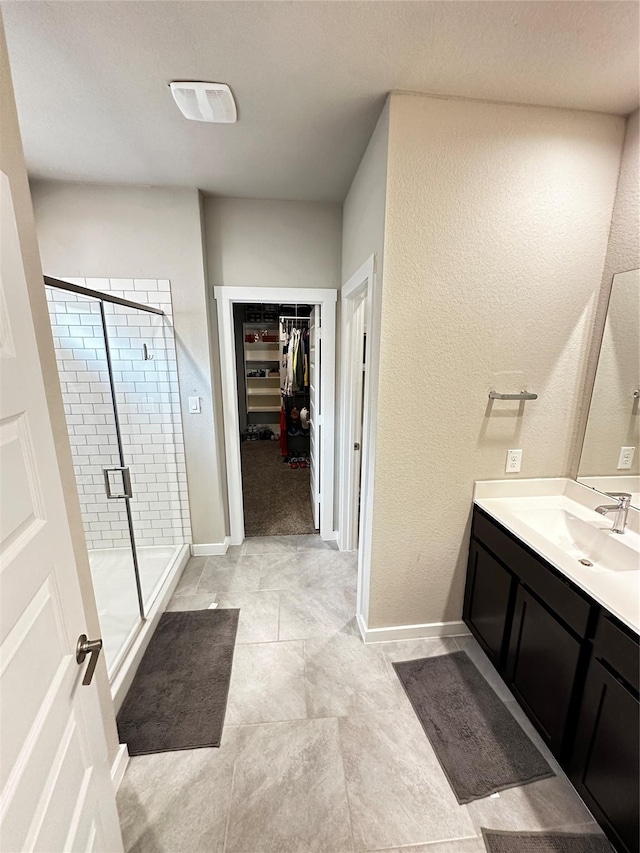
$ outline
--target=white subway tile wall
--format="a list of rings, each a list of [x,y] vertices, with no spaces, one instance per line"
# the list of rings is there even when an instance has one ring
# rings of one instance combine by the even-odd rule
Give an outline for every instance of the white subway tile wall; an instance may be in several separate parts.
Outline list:
[[[105,315],[125,462],[130,468],[133,491],[131,508],[136,546],[176,545],[191,541],[191,533],[170,289],[169,280],[73,278],[69,282],[163,309],[165,317],[105,302]],[[106,498],[103,468],[119,465],[116,427],[99,303],[93,299],[50,287],[46,288],[60,379],[87,544],[90,549],[126,547],[130,542],[124,501]]]

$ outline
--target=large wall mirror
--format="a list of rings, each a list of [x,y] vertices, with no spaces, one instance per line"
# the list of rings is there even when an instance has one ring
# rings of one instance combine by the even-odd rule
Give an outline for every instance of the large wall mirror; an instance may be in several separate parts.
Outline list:
[[[614,275],[583,447],[577,480],[602,492],[621,491],[632,493],[632,505],[640,510],[640,269]]]

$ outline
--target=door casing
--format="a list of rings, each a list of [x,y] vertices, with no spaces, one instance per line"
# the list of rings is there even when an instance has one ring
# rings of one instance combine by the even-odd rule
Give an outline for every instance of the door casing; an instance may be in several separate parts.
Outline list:
[[[311,426],[310,445],[310,496],[312,509],[314,528],[319,529],[320,509],[320,482],[317,461],[317,451],[316,444],[321,426],[321,417],[318,413],[318,404],[321,399],[318,384],[322,380],[317,367],[321,362],[321,328],[317,326],[316,310],[314,306],[311,311],[309,321],[308,355],[309,381],[309,414]]]
[[[340,406],[338,422],[339,450],[339,523],[338,544],[341,550],[358,549],[357,620],[363,637],[367,637],[373,515],[376,430],[376,408],[380,352],[380,296],[376,288],[376,257],[373,253],[342,287],[340,306],[341,340],[340,363]],[[364,391],[362,395],[362,346],[365,329],[367,334]],[[353,448],[359,436],[360,442],[360,459]],[[358,523],[358,492],[360,492],[360,510]],[[357,423],[362,413],[362,424]]]

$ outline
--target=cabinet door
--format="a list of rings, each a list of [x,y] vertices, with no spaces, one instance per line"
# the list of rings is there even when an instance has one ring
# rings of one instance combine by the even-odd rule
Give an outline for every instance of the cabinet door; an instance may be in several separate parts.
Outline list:
[[[505,632],[508,622],[509,604],[512,585],[515,581],[512,575],[478,543],[472,540],[470,551],[465,594],[464,619],[496,667],[502,670]]]
[[[638,815],[640,795],[639,786],[639,736],[640,720],[638,699],[597,660],[593,659],[590,665],[577,728],[576,747],[571,770],[571,778],[579,793],[620,850],[630,853],[638,853],[640,828]]]
[[[508,656],[506,680],[512,691],[554,754],[560,755],[582,645],[571,632],[524,587],[520,586],[517,593],[514,617]]]

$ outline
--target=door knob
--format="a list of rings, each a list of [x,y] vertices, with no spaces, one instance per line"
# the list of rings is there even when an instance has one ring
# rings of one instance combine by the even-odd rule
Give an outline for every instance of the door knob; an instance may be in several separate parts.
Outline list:
[[[76,648],[76,660],[79,665],[83,663],[87,655],[90,655],[89,663],[83,678],[82,684],[86,686],[91,683],[96,667],[99,655],[103,645],[102,639],[88,640],[87,634],[80,634]]]

